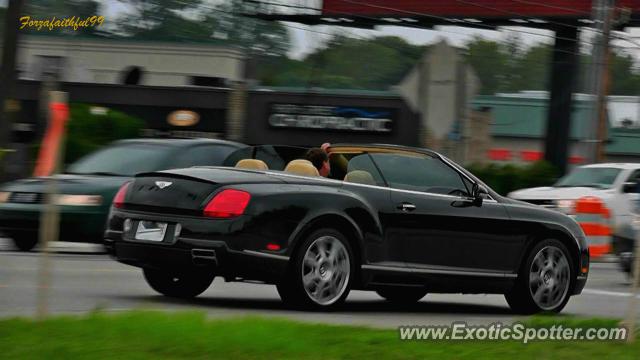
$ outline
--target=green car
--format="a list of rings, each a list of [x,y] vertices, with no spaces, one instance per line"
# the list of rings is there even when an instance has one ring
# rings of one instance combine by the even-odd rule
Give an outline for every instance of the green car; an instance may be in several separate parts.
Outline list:
[[[208,139],[132,139],[119,141],[86,156],[67,167],[67,172],[55,176],[57,187],[56,203],[59,207],[60,215],[60,241],[102,243],[105,222],[113,199],[120,186],[138,173],[194,166],[221,166],[227,156],[246,145],[229,141]],[[37,246],[41,212],[44,206],[48,178],[39,177],[18,180],[0,185],[0,232],[11,238],[19,250],[28,251]]]

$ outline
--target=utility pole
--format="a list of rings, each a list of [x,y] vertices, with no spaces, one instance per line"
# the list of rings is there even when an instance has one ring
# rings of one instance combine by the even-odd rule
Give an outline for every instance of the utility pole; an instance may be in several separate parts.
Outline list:
[[[16,109],[7,109],[7,100],[15,98],[16,64],[16,58],[19,27],[19,18],[23,8],[24,0],[9,0],[8,5],[5,22],[3,45],[0,74],[0,151],[5,150],[10,142],[11,127],[10,122],[11,114],[8,112]],[[6,176],[3,157],[0,157],[0,181]]]
[[[599,82],[597,101],[598,121],[597,119],[596,147],[594,156],[595,162],[603,162],[605,157],[605,145],[607,137],[608,111],[608,99],[610,80],[610,73],[609,69],[611,54],[610,42],[611,30],[614,21],[615,7],[615,0],[604,0],[604,7],[603,11],[604,19],[601,44],[602,47],[600,63],[601,69],[600,74],[601,78]]]

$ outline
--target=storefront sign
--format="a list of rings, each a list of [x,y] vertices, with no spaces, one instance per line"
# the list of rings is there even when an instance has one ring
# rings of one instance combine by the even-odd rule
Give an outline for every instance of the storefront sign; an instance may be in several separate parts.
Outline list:
[[[199,114],[193,111],[185,110],[178,110],[170,113],[167,118],[167,122],[171,125],[180,127],[193,126],[199,122]]]
[[[361,107],[331,106],[301,105],[287,104],[272,104],[268,121],[270,126],[277,128],[322,129],[329,129],[345,131],[370,132],[391,132],[393,122],[392,117],[393,111],[388,109],[367,108]]]

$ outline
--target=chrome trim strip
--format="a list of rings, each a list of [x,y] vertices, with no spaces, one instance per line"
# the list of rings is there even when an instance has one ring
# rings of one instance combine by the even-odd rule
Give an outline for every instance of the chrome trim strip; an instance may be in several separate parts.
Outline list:
[[[577,278],[575,279],[580,280],[586,280],[589,278],[585,275],[583,276],[577,276]]]
[[[363,265],[360,267],[364,270],[394,271],[401,272],[421,273],[428,274],[458,275],[465,276],[494,277],[505,278],[516,278],[518,274],[503,273],[481,272],[470,271],[454,270],[429,269],[407,268],[395,267],[391,266],[369,265]]]
[[[272,254],[249,250],[242,250],[242,252],[248,255],[268,258],[285,261],[289,261],[290,258],[287,256]]]

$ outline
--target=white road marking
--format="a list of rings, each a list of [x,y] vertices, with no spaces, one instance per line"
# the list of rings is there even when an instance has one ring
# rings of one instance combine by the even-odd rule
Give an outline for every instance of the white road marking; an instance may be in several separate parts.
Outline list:
[[[619,292],[602,290],[590,289],[585,289],[582,291],[584,294],[599,295],[609,296],[622,297],[628,297],[632,296],[632,294],[627,292]],[[636,297],[640,299],[640,294]]]

